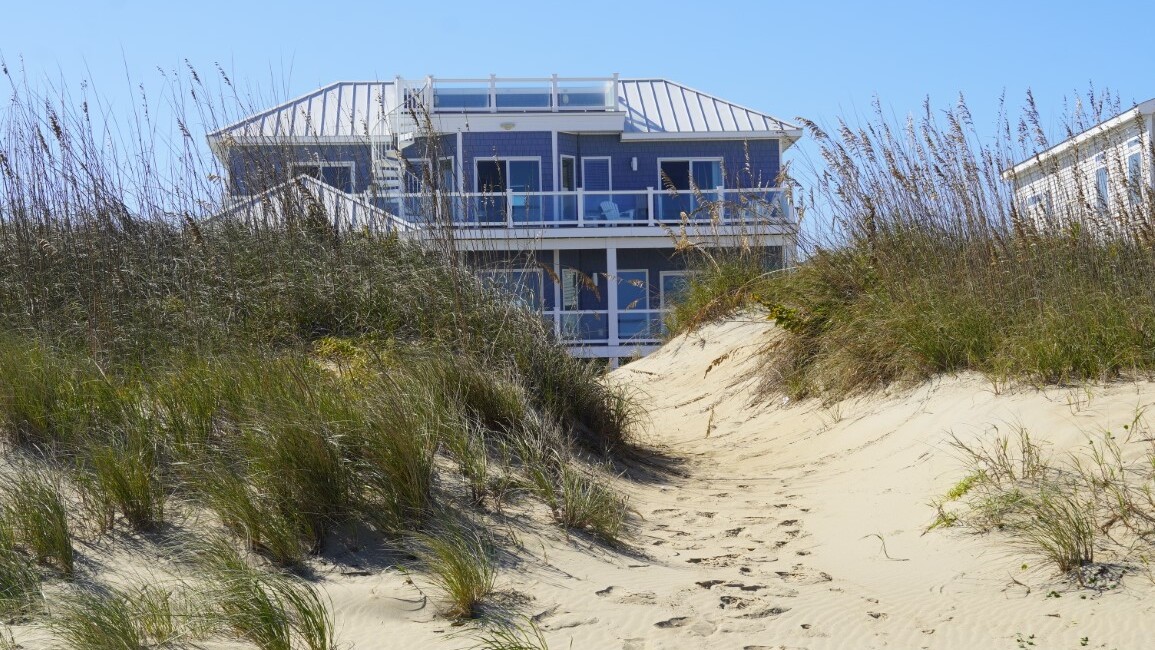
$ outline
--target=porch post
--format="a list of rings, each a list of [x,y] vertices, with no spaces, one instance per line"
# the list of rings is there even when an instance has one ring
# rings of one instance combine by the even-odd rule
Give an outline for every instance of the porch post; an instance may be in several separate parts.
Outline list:
[[[608,344],[610,348],[615,348],[619,345],[618,316],[618,285],[617,248],[607,246],[606,253],[607,282]]]

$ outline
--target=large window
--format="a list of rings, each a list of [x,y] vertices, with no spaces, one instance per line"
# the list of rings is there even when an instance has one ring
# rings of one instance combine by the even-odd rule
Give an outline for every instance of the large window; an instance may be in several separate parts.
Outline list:
[[[700,190],[712,190],[723,184],[721,159],[696,159],[676,160],[664,159],[659,161],[660,181],[662,189],[675,189],[680,192],[696,188]]]
[[[541,219],[541,169],[540,158],[536,158],[480,159],[476,161],[475,190],[480,193],[502,195],[508,192],[513,221],[536,221]],[[504,221],[506,212],[506,196],[495,196],[484,200],[479,207],[486,221]]]
[[[693,216],[702,206],[701,200],[712,201],[721,199],[714,190],[723,185],[722,159],[659,159],[659,187],[670,192],[661,194],[660,201],[659,215],[662,220],[678,220],[683,212]]]
[[[301,175],[309,176],[347,193],[354,193],[354,162],[316,162],[314,163],[296,163],[290,166],[290,177],[294,178]]]

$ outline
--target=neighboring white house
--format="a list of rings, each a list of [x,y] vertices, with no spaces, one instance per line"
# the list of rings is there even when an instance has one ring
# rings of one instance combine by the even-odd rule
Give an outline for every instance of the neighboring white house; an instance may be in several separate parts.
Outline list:
[[[1016,210],[1042,227],[1058,225],[1074,220],[1097,219],[1105,227],[1120,227],[1127,216],[1149,200],[1155,178],[1152,162],[1152,134],[1155,129],[1155,99],[1151,99],[1096,125],[1005,170],[1002,178],[1012,183]]]

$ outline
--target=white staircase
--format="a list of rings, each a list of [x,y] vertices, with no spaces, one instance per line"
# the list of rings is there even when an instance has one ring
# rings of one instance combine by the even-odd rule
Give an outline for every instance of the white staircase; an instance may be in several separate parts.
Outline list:
[[[430,93],[431,79],[421,84],[407,82],[398,77],[394,84],[395,95],[392,110],[385,114],[372,137],[373,181],[378,192],[382,194],[405,192],[404,181],[405,171],[401,151],[414,142],[422,126],[417,119],[424,115]]]

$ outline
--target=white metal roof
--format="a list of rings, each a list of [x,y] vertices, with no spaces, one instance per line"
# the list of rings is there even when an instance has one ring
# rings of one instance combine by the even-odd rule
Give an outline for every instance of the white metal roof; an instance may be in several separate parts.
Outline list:
[[[777,134],[801,130],[798,126],[775,117],[735,104],[671,81],[662,79],[621,79],[619,83],[619,108],[627,113],[625,133],[668,134]]]
[[[299,137],[324,138],[350,138],[365,137],[371,129],[382,123],[383,117],[392,110],[394,101],[393,82],[336,82],[243,119],[208,135],[212,139],[227,135],[235,138],[258,137],[286,138]]]
[[[785,137],[792,140],[802,136],[799,126],[670,81],[661,79],[619,79],[617,107],[625,116],[623,138],[647,139],[657,137]],[[384,116],[393,110],[395,101],[394,82],[343,82],[334,83],[238,121],[209,135],[211,141],[227,136],[234,138],[306,138],[347,139],[362,138],[382,127]]]

